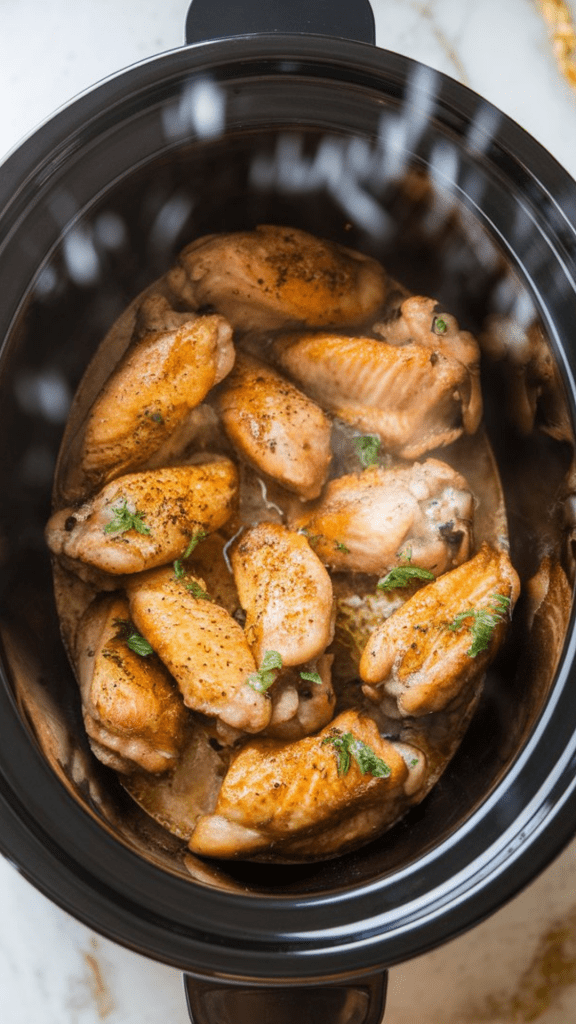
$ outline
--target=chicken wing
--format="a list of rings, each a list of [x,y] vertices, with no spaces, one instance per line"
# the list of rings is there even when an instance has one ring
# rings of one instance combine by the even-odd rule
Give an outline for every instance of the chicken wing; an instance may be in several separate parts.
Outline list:
[[[211,600],[200,577],[188,573],[178,579],[172,568],[163,568],[132,578],[128,586],[130,612],[135,625],[148,640],[176,680],[187,706],[211,717],[218,717],[233,728],[249,732],[258,732],[267,726],[271,715],[271,703],[268,697],[249,686],[248,677],[256,672],[256,666],[242,629],[226,610]]]
[[[360,473],[345,475],[330,482],[322,498],[308,509],[290,513],[289,524],[292,529],[304,531],[316,555],[333,570],[379,574],[403,563],[427,569],[437,576],[456,566],[469,557],[471,549],[474,500],[466,480],[449,466],[435,458],[422,463],[387,469],[375,466]]]
[[[273,651],[281,655],[283,667],[301,665],[323,653],[333,637],[333,598],[331,581],[324,567],[312,550],[304,537],[278,524],[262,523],[244,532],[232,549],[231,561],[241,604],[246,612],[245,634],[259,666],[266,651]]]
[[[74,488],[75,492],[84,494],[103,486],[109,480],[141,467],[185,421],[188,415],[204,398],[210,389],[230,371],[235,360],[231,326],[222,316],[197,316],[175,312],[161,295],[156,294],[144,300],[140,308],[131,344],[102,389],[90,411],[70,456],[76,464]]]
[[[286,372],[321,406],[347,423],[378,436],[387,450],[411,460],[434,448],[452,443],[465,432],[473,433],[480,423],[481,411],[475,380],[468,367],[445,351],[440,340],[435,348],[416,342],[400,346],[368,337],[350,337],[325,332],[283,334],[271,341],[270,350],[276,363]]]
[[[87,564],[101,571],[115,575],[138,572],[164,564],[180,556],[193,535],[216,530],[225,523],[234,511],[237,497],[237,472],[233,462],[223,458],[205,464],[174,467],[127,475],[110,482],[97,496],[78,507],[69,507],[54,514],[47,524],[46,535],[49,547],[55,554]]]
[[[273,849],[276,856],[281,855],[283,844],[295,838],[316,836],[360,811],[386,805],[389,813],[395,816],[406,801],[405,787],[409,777],[409,770],[402,755],[394,745],[381,737],[374,722],[354,711],[347,711],[337,717],[317,736],[305,738],[293,743],[284,743],[271,739],[250,740],[239,752],[226,774],[213,814],[200,817],[189,844],[191,851],[203,855],[230,858],[247,856]],[[377,778],[369,772],[363,774],[353,758],[347,771],[343,772],[334,741],[349,734],[358,743],[368,745],[389,772]]]
[[[312,499],[319,495],[326,478],[331,458],[330,447],[331,423],[321,409],[298,389],[261,363],[246,355],[239,354],[233,371],[221,389],[218,398],[218,407],[227,433],[240,455],[254,467],[305,499]]]
[[[455,316],[441,311],[441,307],[433,299],[420,296],[410,296],[401,303],[396,315],[387,321],[375,324],[373,330],[388,344],[399,346],[414,344],[423,346],[458,362],[466,369],[469,375],[470,389],[469,404],[462,409],[464,432],[474,433],[480,422],[482,414],[482,398],[480,382],[480,349],[475,337],[469,332],[461,330]]]
[[[126,599],[117,595],[93,602],[84,615],[79,626],[75,659],[82,700],[84,722],[93,750],[102,761],[120,771],[133,771],[139,767],[153,773],[160,773],[172,768],[190,733],[190,720],[174,682],[156,655],[140,656],[127,643],[136,630],[131,629],[129,608]]]
[[[380,264],[373,259],[332,242],[318,239],[305,232],[292,228],[264,225],[254,231],[223,235],[209,235],[197,240],[183,250],[176,265],[166,277],[167,284],[177,298],[196,310],[208,304],[229,319],[235,329],[243,330],[276,328],[291,324],[305,324],[312,326],[356,324],[376,315],[387,294],[387,276]]]
[[[443,709],[463,690],[473,677],[481,677],[503,640],[508,619],[519,593],[519,580],[507,554],[484,545],[475,557],[420,590],[371,634],[361,659],[359,670],[365,694],[376,702],[389,697],[385,702],[387,713],[403,716],[419,716]]]

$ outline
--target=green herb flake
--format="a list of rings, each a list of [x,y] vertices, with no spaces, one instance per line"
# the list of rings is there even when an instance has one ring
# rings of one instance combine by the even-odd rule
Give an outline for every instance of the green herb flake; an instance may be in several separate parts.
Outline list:
[[[144,514],[137,511],[133,513],[129,511],[127,499],[123,498],[123,504],[112,507],[113,519],[104,527],[103,532],[107,534],[115,533],[122,534],[132,529],[141,534],[147,535],[151,533],[150,528],[143,523]]]
[[[340,551],[344,553],[350,553],[350,550],[344,543],[337,541],[335,543],[336,546],[336,550]]]
[[[146,657],[153,653],[153,648],[147,640],[137,632],[131,621],[119,618],[114,620],[114,625],[119,629],[114,639],[119,639],[125,642],[128,647],[135,653],[142,657]]]
[[[413,758],[409,763],[408,768],[412,769],[419,763],[419,759],[417,758]]]
[[[142,636],[135,632],[126,640],[126,644],[133,652],[142,657],[146,657],[153,653],[153,649],[149,642]]]
[[[198,599],[211,601],[212,599],[208,594],[200,585],[196,580],[192,580],[185,584],[187,590],[191,593],[194,598]]]
[[[428,570],[414,566],[408,565],[394,568],[384,577],[379,580],[376,589],[388,592],[408,586],[414,580],[433,581],[435,578],[433,573]]]
[[[173,562],[175,577],[177,580],[181,580],[187,574],[182,564],[181,559],[185,559],[188,558],[197,545],[207,537],[207,533],[201,530],[191,536],[189,543],[181,557]]]
[[[432,332],[438,335],[443,335],[447,332],[448,326],[445,320],[441,317],[434,317],[432,324]]]
[[[297,530],[297,533],[300,534],[306,538],[310,546],[314,548],[319,541],[323,539],[321,534],[310,534],[308,530],[304,527]]]
[[[186,572],[182,565],[180,560],[175,560],[173,563],[174,571],[176,580],[180,580],[184,578],[186,574]]]
[[[300,672],[300,677],[302,680],[311,682],[318,685],[322,685],[322,680],[320,674],[317,672]]]
[[[480,653],[488,649],[494,631],[498,624],[509,615],[510,598],[500,594],[493,594],[491,600],[491,605],[487,608],[478,610],[474,609],[468,609],[457,614],[447,628],[452,631],[458,631],[466,624],[467,620],[471,620],[466,627],[472,636],[472,644],[466,653],[471,657],[475,657]]]
[[[376,464],[381,443],[380,438],[376,435],[365,435],[355,437],[351,440],[361,464],[364,469],[368,468]]]
[[[250,674],[247,678],[247,684],[256,691],[264,694],[276,680],[277,670],[282,669],[282,657],[277,651],[267,650],[264,654],[260,668],[257,672]]]
[[[338,766],[338,775],[346,775],[351,765],[351,758],[355,761],[362,775],[369,773],[374,777],[379,778],[390,777],[391,769],[367,744],[355,737],[351,732],[340,734],[329,735],[323,739],[322,744],[332,743],[336,750]]]
[[[399,552],[398,557],[404,560],[406,564],[394,568],[385,576],[379,580],[376,589],[388,592],[397,589],[403,588],[409,585],[409,583],[416,579],[426,581],[430,581],[435,579],[434,574],[428,570],[411,565],[412,553],[412,548],[408,547],[405,552]]]

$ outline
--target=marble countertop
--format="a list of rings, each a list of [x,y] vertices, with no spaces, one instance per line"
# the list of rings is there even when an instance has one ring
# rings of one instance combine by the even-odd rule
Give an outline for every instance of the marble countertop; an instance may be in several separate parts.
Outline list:
[[[386,1020],[389,1024],[498,1024],[538,1021],[542,1024],[567,1024],[576,1017],[576,843],[571,846],[541,877],[506,907],[465,936],[392,972]],[[0,858],[0,1018],[4,1024],[156,1024],[160,1021],[183,1024],[187,1021],[180,972],[138,956],[91,932],[41,896],[5,861]],[[451,75],[493,102],[539,140],[576,179],[576,94],[559,74],[536,0],[373,0],[378,45],[406,54]],[[104,0],[4,0],[0,6],[0,160],[24,136],[62,104],[103,77],[146,57],[182,45],[187,0],[139,0],[138,5]]]

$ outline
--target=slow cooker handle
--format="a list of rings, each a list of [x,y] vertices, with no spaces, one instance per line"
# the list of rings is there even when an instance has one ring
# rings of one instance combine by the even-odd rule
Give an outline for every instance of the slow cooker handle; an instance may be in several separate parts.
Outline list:
[[[247,987],[225,986],[210,982],[199,981],[188,975],[183,976],[191,1024],[296,1024],[317,1024],[326,1020],[333,1024],[380,1024],[384,1013],[387,983],[387,970],[379,974],[361,978],[352,983],[306,987]]]
[[[257,33],[300,34],[317,34],[375,44],[375,22],[369,0],[244,0],[240,3],[236,0],[193,0],[189,8],[186,20],[186,43],[190,44],[218,38]]]

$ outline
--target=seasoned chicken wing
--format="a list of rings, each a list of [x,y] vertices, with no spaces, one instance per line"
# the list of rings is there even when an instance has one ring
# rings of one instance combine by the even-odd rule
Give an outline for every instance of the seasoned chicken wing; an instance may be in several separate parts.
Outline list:
[[[292,529],[303,531],[317,556],[333,569],[379,574],[395,566],[408,563],[429,570],[436,576],[456,566],[469,557],[471,549],[474,500],[466,480],[445,463],[429,458],[425,463],[387,469],[375,466],[358,473],[345,475],[330,482],[320,500],[301,512],[292,512],[288,522]]]
[[[519,580],[507,554],[483,544],[477,556],[418,591],[372,633],[361,658],[359,669],[365,695],[377,702],[390,697],[385,703],[387,713],[403,716],[418,716],[441,710],[463,690],[473,677],[481,677],[502,641],[508,619],[519,593]]]
[[[416,342],[400,346],[368,337],[351,337],[324,332],[283,334],[271,341],[270,349],[276,363],[325,409],[357,428],[378,435],[386,449],[411,460],[434,448],[452,443],[465,432],[473,433],[479,425],[481,413],[475,380],[468,367],[445,351],[440,338],[436,347]]]
[[[303,536],[275,523],[261,523],[242,534],[232,550],[231,560],[241,605],[246,612],[245,634],[259,666],[266,651],[273,651],[281,655],[283,667],[301,665],[323,653],[333,637],[333,598],[331,581],[324,567]]]
[[[386,343],[398,346],[410,344],[421,345],[457,361],[467,370],[470,380],[470,396],[468,405],[462,409],[464,429],[466,433],[474,433],[478,426],[482,415],[482,397],[480,383],[480,351],[478,343],[471,333],[460,329],[455,316],[442,311],[434,299],[421,296],[410,296],[401,303],[396,316],[387,321],[375,324],[373,329]]]
[[[235,329],[245,330],[274,328],[292,324],[315,326],[357,324],[376,314],[387,294],[387,276],[380,264],[371,258],[332,242],[318,239],[298,229],[266,225],[249,232],[206,236],[197,240],[183,250],[176,265],[167,276],[167,284],[178,299],[197,309],[209,304],[229,319]]]
[[[233,513],[237,497],[237,470],[232,462],[223,458],[208,463],[167,468],[127,475],[111,482],[94,498],[80,506],[63,509],[52,516],[47,525],[46,534],[48,545],[55,554],[78,560],[106,573],[117,575],[137,572],[163,564],[179,557],[194,534],[215,531],[226,522]]]
[[[347,711],[337,717],[319,735],[288,743],[267,739],[250,740],[240,751],[231,765],[222,785],[214,812],[199,819],[189,844],[191,851],[203,855],[229,858],[246,856],[273,849],[276,856],[282,856],[282,845],[295,838],[315,836],[362,810],[386,805],[388,813],[395,816],[406,801],[405,787],[409,779],[409,770],[402,755],[394,745],[381,737],[374,722],[354,711]],[[369,772],[363,774],[353,757],[346,773],[339,771],[340,760],[333,740],[348,735],[361,744],[367,744],[389,772],[377,778]]]
[[[230,438],[242,457],[254,467],[305,499],[315,498],[319,495],[326,478],[331,458],[330,447],[331,423],[321,409],[298,389],[261,363],[244,354],[239,354],[233,371],[219,392],[218,405],[224,426]]]
[[[129,608],[125,598],[114,595],[92,603],[83,616],[78,630],[75,660],[81,693],[84,722],[93,751],[103,762],[122,772],[135,770],[139,767],[153,773],[160,773],[172,768],[190,733],[190,720],[174,682],[159,659],[153,653],[142,657],[127,644],[136,631],[131,627]]]
[[[111,479],[141,467],[185,421],[189,414],[204,398],[210,389],[231,370],[234,360],[231,326],[222,316],[197,316],[175,312],[161,295],[156,294],[145,299],[140,308],[131,344],[102,389],[90,411],[69,458],[75,463],[74,480],[68,478],[67,487],[82,495],[102,486]]]
[[[256,666],[241,627],[226,610],[211,600],[200,577],[189,574],[177,578],[173,568],[164,568],[130,579],[128,589],[131,616],[138,629],[148,640],[176,680],[187,706],[208,716],[221,718],[228,726],[248,732],[259,732],[269,723],[272,704],[265,694],[259,692],[249,684],[248,677],[255,673]]]

